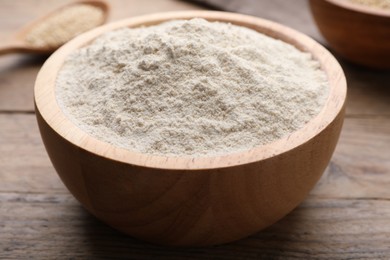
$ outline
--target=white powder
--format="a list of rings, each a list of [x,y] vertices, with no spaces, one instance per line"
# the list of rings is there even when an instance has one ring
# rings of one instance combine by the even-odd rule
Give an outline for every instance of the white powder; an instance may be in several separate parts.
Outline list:
[[[186,155],[203,156],[218,155],[241,151],[274,141],[297,130],[320,112],[327,98],[329,86],[326,75],[309,53],[305,53],[288,44],[246,28],[224,23],[208,22],[201,18],[187,21],[172,21],[155,26],[133,29],[122,29],[104,34],[89,45],[75,52],[68,57],[58,76],[56,92],[58,103],[68,117],[79,127],[92,136],[122,148],[154,155]]]

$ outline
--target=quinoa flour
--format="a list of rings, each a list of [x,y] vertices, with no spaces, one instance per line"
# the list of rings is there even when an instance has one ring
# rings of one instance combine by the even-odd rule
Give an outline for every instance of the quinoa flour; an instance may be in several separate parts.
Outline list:
[[[220,155],[247,150],[256,146],[269,143],[296,131],[319,113],[327,99],[329,86],[326,75],[309,53],[302,52],[291,45],[256,32],[250,29],[225,23],[211,22],[201,19],[193,19],[188,21],[178,20],[168,22],[155,26],[132,29],[127,28],[105,33],[90,44],[69,55],[59,73],[56,83],[56,96],[60,107],[71,121],[88,134],[98,139],[129,150],[155,155],[177,156],[181,155],[202,156]]]

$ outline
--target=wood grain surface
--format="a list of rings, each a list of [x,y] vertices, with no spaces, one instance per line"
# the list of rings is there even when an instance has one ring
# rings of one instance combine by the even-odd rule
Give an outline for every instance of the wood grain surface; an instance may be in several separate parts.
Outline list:
[[[44,149],[33,112],[33,82],[45,57],[14,55],[0,58],[0,259],[204,259],[390,259],[390,73],[365,69],[342,62],[349,84],[347,114],[340,140],[328,169],[309,197],[299,207],[286,217],[266,230],[246,239],[218,247],[178,249],[150,245],[121,234],[98,221],[84,210],[67,191],[56,174]],[[2,0],[0,4],[0,38],[4,37],[25,22],[63,3],[63,1],[24,1]],[[191,5],[178,1],[124,0],[113,2],[113,19],[131,15],[167,10],[192,9]]]

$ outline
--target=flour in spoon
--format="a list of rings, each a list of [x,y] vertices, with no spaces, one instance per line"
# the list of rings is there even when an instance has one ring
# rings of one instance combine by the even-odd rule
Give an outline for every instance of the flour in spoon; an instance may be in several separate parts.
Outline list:
[[[239,152],[272,142],[288,135],[301,128],[321,111],[328,96],[329,86],[326,75],[312,55],[301,51],[291,45],[246,28],[225,23],[211,22],[201,19],[193,19],[188,21],[176,20],[154,26],[132,29],[126,28],[106,33],[91,43],[68,56],[57,78],[56,94],[59,105],[70,120],[89,135],[119,147],[152,155],[175,156],[212,156]]]

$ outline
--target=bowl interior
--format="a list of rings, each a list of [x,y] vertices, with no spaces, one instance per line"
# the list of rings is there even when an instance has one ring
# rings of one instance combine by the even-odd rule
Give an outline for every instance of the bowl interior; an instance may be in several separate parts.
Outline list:
[[[59,134],[74,145],[103,157],[118,161],[141,166],[165,169],[207,169],[220,168],[244,164],[266,159],[278,154],[286,152],[308,141],[325,129],[336,117],[343,108],[346,97],[346,81],[342,69],[336,60],[324,47],[305,35],[284,26],[262,19],[244,15],[223,12],[207,11],[186,11],[165,13],[142,16],[128,19],[109,24],[92,30],[77,37],[56,51],[46,62],[39,73],[36,81],[34,90],[36,107],[46,122]],[[324,106],[319,114],[300,129],[287,136],[269,144],[259,146],[247,151],[243,152],[211,157],[192,157],[188,156],[178,157],[152,156],[139,153],[117,147],[92,137],[73,124],[63,113],[57,103],[55,93],[55,85],[56,77],[65,59],[72,51],[86,45],[103,33],[123,27],[131,27],[148,26],[175,19],[190,19],[197,17],[212,21],[226,22],[250,28],[274,38],[290,43],[302,51],[309,52],[313,55],[313,58],[319,61],[322,69],[326,72],[330,85],[329,96]]]

